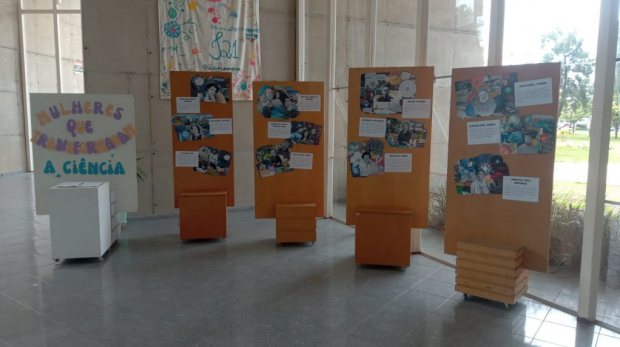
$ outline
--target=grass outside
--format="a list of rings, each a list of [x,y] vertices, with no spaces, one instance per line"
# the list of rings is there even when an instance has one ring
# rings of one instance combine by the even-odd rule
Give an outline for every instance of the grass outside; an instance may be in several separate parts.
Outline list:
[[[556,144],[555,162],[570,162],[574,163],[579,162],[588,162],[590,139],[587,131],[578,131],[573,134],[558,134],[558,140]],[[620,163],[620,137],[617,139],[614,138],[614,134],[610,133],[611,137],[610,142],[609,163]]]
[[[587,183],[583,182],[564,182],[554,181],[554,185],[553,189],[554,195],[567,196],[572,196],[571,200],[578,202],[584,202],[585,200]],[[608,185],[606,188],[606,200],[615,201],[620,201],[620,186],[612,186]]]

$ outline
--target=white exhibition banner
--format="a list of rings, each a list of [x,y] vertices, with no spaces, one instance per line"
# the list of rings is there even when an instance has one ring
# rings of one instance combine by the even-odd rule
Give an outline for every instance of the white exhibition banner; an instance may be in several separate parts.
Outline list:
[[[106,181],[110,183],[110,189],[115,191],[117,211],[134,212],[138,209],[136,165],[136,137],[134,105],[133,95],[71,94],[30,94],[33,157],[35,185],[36,211],[38,215],[49,215],[49,204],[62,202],[48,200],[48,189],[60,183],[80,181],[89,182],[99,182]]]
[[[231,134],[233,133],[232,124],[232,118],[213,118],[209,120],[209,130],[211,135],[220,135]]]
[[[493,144],[500,143],[501,139],[500,120],[499,119],[495,120],[491,120],[479,121],[468,122],[467,125],[468,145]]]
[[[278,138],[287,139],[291,137],[291,122],[268,122],[268,138]]]
[[[199,151],[175,151],[175,167],[199,167]]]
[[[367,118],[361,117],[359,125],[359,135],[357,136],[364,137],[377,137],[381,138],[385,137],[386,133],[386,118]]]
[[[311,153],[291,152],[290,163],[290,168],[295,169],[304,169],[311,170],[313,162],[313,154]]]
[[[546,78],[544,79],[540,79],[514,83],[515,93],[515,105],[518,107],[540,105],[545,104],[549,104],[553,102],[552,85],[552,78]]]
[[[298,111],[302,111],[321,112],[321,95],[298,95]]]
[[[503,176],[503,200],[511,200],[529,202],[539,202],[539,178],[511,176]]]
[[[160,95],[162,99],[170,99],[170,71],[187,71],[230,72],[232,76],[232,89],[228,93],[235,100],[252,100],[252,83],[261,79],[259,0],[158,0],[159,12]]]
[[[403,99],[402,118],[407,118],[430,119],[431,115],[431,99]]]
[[[408,173],[412,172],[412,155],[409,153],[406,154],[402,153],[385,153],[385,172],[403,172]]]

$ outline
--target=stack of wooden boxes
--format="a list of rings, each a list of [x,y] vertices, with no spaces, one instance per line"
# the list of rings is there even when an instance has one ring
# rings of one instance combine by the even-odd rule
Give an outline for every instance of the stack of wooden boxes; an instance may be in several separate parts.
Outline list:
[[[278,204],[276,207],[276,240],[277,244],[293,242],[310,242],[314,243],[316,240],[316,204]]]
[[[524,251],[521,247],[486,241],[468,239],[457,242],[457,262],[455,290],[464,294],[466,299],[468,294],[504,303],[507,308],[514,304],[528,291],[528,271],[522,267]]]

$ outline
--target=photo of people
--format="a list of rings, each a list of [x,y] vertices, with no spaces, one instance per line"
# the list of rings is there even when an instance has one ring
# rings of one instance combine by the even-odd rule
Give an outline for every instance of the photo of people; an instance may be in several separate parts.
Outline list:
[[[553,152],[555,144],[556,119],[552,116],[546,115],[528,115],[526,116],[512,115],[503,117],[501,123],[501,135],[500,154],[548,154]]]
[[[361,75],[360,95],[360,108],[364,113],[373,114],[382,114],[386,115],[393,114],[402,114],[402,109],[403,99],[411,99],[415,98],[417,88],[415,75],[407,71],[403,70],[398,72],[372,73],[366,73]]]
[[[232,162],[232,153],[212,147],[206,146],[200,146],[198,150],[199,160],[199,166],[193,169],[195,171],[214,176],[225,176],[228,174],[230,166]]]
[[[304,122],[293,121],[291,124],[291,140],[295,143],[309,145],[319,145],[320,140],[322,132],[322,126],[309,122]]]
[[[203,102],[226,103],[230,100],[230,94],[229,79],[222,77],[200,75],[192,75],[190,79],[191,93],[191,97],[197,97]]]
[[[514,82],[518,82],[517,73],[506,73],[500,76],[488,75],[464,81],[455,82],[455,90],[457,113],[459,119],[463,119],[480,117],[501,116],[507,114],[511,114],[518,113],[518,109],[515,104]]]
[[[348,156],[352,177],[367,177],[383,173],[385,168],[384,154],[384,145],[382,141],[377,139],[371,139],[367,141],[350,142],[348,146]]]
[[[279,174],[294,171],[290,166],[291,149],[293,148],[293,143],[291,139],[287,139],[282,142],[272,145],[263,146],[257,149],[256,154],[256,159],[258,163],[256,166],[260,178],[272,176]]]
[[[286,120],[294,118],[299,115],[298,106],[298,96],[299,92],[295,90],[290,86],[274,86],[264,85],[258,92],[257,111],[264,117],[270,119]]]
[[[503,176],[510,176],[508,165],[504,162],[502,157],[498,155],[488,154],[482,154],[474,158],[467,158],[459,160],[454,166],[455,172],[455,178],[457,193],[463,195],[486,194],[502,194],[503,180]]]
[[[209,119],[213,118],[213,116],[209,114],[178,114],[172,117],[172,123],[179,141],[193,141],[213,137],[215,136],[210,134],[210,130]]]
[[[420,122],[405,120],[401,121],[395,118],[386,118],[386,133],[385,137],[388,142],[389,146],[394,147],[411,149],[414,148],[423,148],[426,140],[427,131],[424,127],[424,123]]]

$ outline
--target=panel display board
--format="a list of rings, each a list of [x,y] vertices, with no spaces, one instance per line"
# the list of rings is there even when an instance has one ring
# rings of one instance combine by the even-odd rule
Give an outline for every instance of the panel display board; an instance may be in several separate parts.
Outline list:
[[[174,72],[170,72],[171,80],[171,124],[173,143],[174,188],[175,208],[179,208],[179,194],[190,192],[204,192],[227,191],[227,206],[234,206],[234,161],[232,121],[233,113],[231,83],[231,73],[199,72],[195,71],[187,72]]]
[[[316,217],[324,217],[324,154],[326,141],[324,131],[324,107],[323,103],[324,87],[323,82],[254,82],[253,116],[254,120],[254,147],[255,151],[254,166],[255,201],[255,218],[275,218],[275,204],[312,203],[317,204]]]
[[[32,141],[37,215],[49,215],[49,204],[62,202],[48,200],[48,188],[63,182],[75,182],[106,181],[110,183],[110,189],[116,191],[116,211],[134,212],[138,209],[136,166],[136,134],[133,95],[63,94],[30,94],[31,107]]]
[[[391,68],[355,68],[349,70],[349,92],[347,154],[348,158],[347,191],[347,224],[351,225],[355,223],[355,215],[357,207],[375,207],[404,209],[412,211],[412,228],[426,228],[428,223],[428,212],[432,110],[434,67],[393,67]]]
[[[450,116],[445,253],[456,254],[457,241],[468,238],[505,243],[525,247],[524,268],[546,272],[548,264],[552,191],[556,136],[560,71],[560,63],[454,69],[452,75],[453,84]]]

